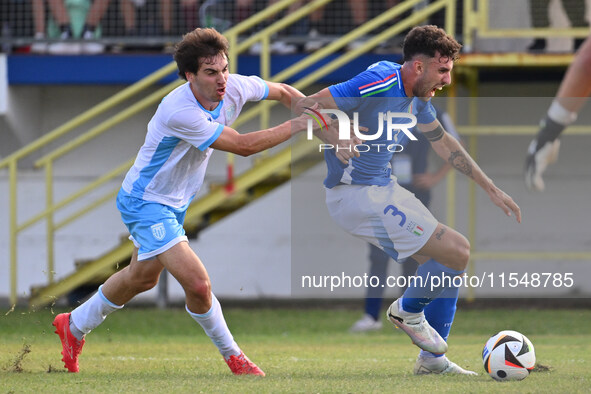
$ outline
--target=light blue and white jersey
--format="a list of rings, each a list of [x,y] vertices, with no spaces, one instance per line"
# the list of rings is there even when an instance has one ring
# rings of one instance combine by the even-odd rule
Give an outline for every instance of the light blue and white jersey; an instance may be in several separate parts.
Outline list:
[[[230,73],[226,86],[226,95],[214,111],[208,111],[201,106],[192,93],[189,82],[185,83],[168,94],[162,101],[148,125],[145,141],[139,152],[133,165],[123,181],[122,189],[131,196],[147,201],[160,203],[176,208],[181,208],[187,205],[199,190],[203,182],[208,161],[213,151],[210,146],[219,136],[225,126],[233,123],[240,113],[246,102],[264,100],[268,95],[269,90],[266,83],[257,76],[248,77]]]
[[[400,74],[401,65],[387,61],[381,61],[370,66],[364,71],[347,81],[328,87],[339,110],[343,111],[353,120],[354,113],[358,115],[359,125],[368,128],[367,135],[373,135],[380,129],[385,130],[384,119],[380,125],[380,113],[406,113],[415,115],[418,123],[425,124],[433,122],[436,118],[436,111],[430,102],[406,95]],[[393,153],[385,147],[395,144],[404,146],[409,142],[407,136],[399,130],[390,140],[385,131],[377,138],[366,143],[367,149],[360,150],[360,157],[351,158],[347,166],[337,159],[334,150],[325,150],[324,155],[328,170],[324,184],[328,189],[340,184],[385,186],[390,182],[391,168],[390,163]],[[394,124],[408,124],[408,118],[394,118]]]

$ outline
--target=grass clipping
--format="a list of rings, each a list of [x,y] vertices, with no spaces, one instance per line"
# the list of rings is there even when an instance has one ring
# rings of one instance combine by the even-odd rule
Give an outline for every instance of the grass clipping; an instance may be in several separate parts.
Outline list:
[[[5,368],[10,372],[14,372],[18,373],[23,372],[23,368],[22,365],[23,361],[27,355],[31,352],[31,346],[28,344],[24,344],[18,355],[17,355],[15,359],[8,368]]]

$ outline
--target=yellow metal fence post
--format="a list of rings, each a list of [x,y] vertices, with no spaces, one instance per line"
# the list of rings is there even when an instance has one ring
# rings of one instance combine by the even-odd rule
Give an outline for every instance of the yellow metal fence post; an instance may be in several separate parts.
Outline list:
[[[468,275],[472,277],[475,273],[475,260],[473,256],[477,251],[476,242],[476,189],[476,183],[472,181],[468,183],[468,237],[471,247],[470,259],[468,266]],[[478,70],[470,67],[467,71],[467,75],[470,92],[469,115],[469,126],[475,126],[478,124],[478,105],[477,101],[478,95]],[[478,148],[478,135],[475,133],[470,135],[469,140],[469,155],[477,162]],[[468,300],[472,301],[475,299],[473,287],[468,287]]]
[[[455,37],[456,12],[456,0],[448,0],[447,4],[445,8],[445,29],[447,33],[453,37]]]
[[[17,222],[17,159],[12,159],[9,164],[9,214],[10,252],[10,304],[15,305],[17,301]]]
[[[47,211],[46,220],[46,232],[47,254],[47,273],[48,283],[53,283],[54,279],[54,266],[55,268],[54,259],[54,221],[53,200],[53,161],[48,161],[45,166],[46,198],[46,207]]]

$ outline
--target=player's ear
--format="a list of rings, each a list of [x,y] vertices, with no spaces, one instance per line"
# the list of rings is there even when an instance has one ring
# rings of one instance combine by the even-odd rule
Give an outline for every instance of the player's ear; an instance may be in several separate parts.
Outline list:
[[[417,58],[413,62],[413,68],[416,74],[422,74],[424,70],[424,66],[423,61]]]

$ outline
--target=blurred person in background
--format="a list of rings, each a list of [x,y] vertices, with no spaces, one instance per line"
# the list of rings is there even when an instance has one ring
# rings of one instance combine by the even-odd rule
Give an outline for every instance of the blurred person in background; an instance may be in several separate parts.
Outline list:
[[[235,19],[235,23],[237,24],[277,2],[279,0],[236,0]],[[296,53],[298,49],[296,45],[289,43],[282,39],[278,33],[271,37],[270,50],[272,54],[285,55]],[[290,13],[295,11],[302,6],[302,0],[294,0],[294,2],[285,10],[272,17],[266,22],[255,27],[255,32],[260,31],[280,18],[286,13]],[[260,55],[263,46],[260,41],[250,46],[249,53],[253,55]]]
[[[585,18],[585,0],[562,0],[562,4],[570,22],[572,28],[589,27],[588,23]],[[533,28],[546,28],[550,27],[549,8],[550,0],[529,0],[531,20]],[[531,52],[543,52],[546,48],[546,38],[535,38],[533,42],[527,49]],[[578,50],[580,46],[583,42],[585,38],[575,38],[574,43],[574,51]]]
[[[525,165],[525,182],[528,189],[534,191],[544,191],[545,185],[542,176],[548,165],[557,160],[560,143],[559,137],[568,126],[575,122],[581,109],[591,94],[591,35],[583,43],[576,54],[574,60],[568,68],[555,97],[545,116],[540,122],[540,129],[528,148]]]
[[[46,15],[45,0],[32,0],[32,6],[34,29],[34,41],[31,46],[30,51],[33,53],[40,54],[47,53],[48,45],[46,41]]]
[[[96,41],[96,34],[97,27],[105,14],[109,6],[110,0],[95,0],[89,5],[87,0],[48,0],[49,8],[51,14],[59,28],[59,38],[61,42],[53,43],[49,45],[48,50],[49,54],[96,54],[104,52],[105,46],[101,43]],[[82,18],[81,13],[87,10],[79,37],[84,41],[81,43],[71,42],[77,36],[73,22],[72,15]],[[77,9],[76,13],[69,13],[70,9]]]
[[[173,35],[172,30],[172,25],[173,5],[172,0],[157,0],[159,4],[148,4],[148,0],[120,0],[120,10],[122,15],[126,37],[133,37],[160,36],[169,37]],[[172,42],[164,45],[164,51],[172,53],[173,49]],[[119,45],[112,49],[116,52],[124,49]],[[184,31],[194,30],[195,26]]]

